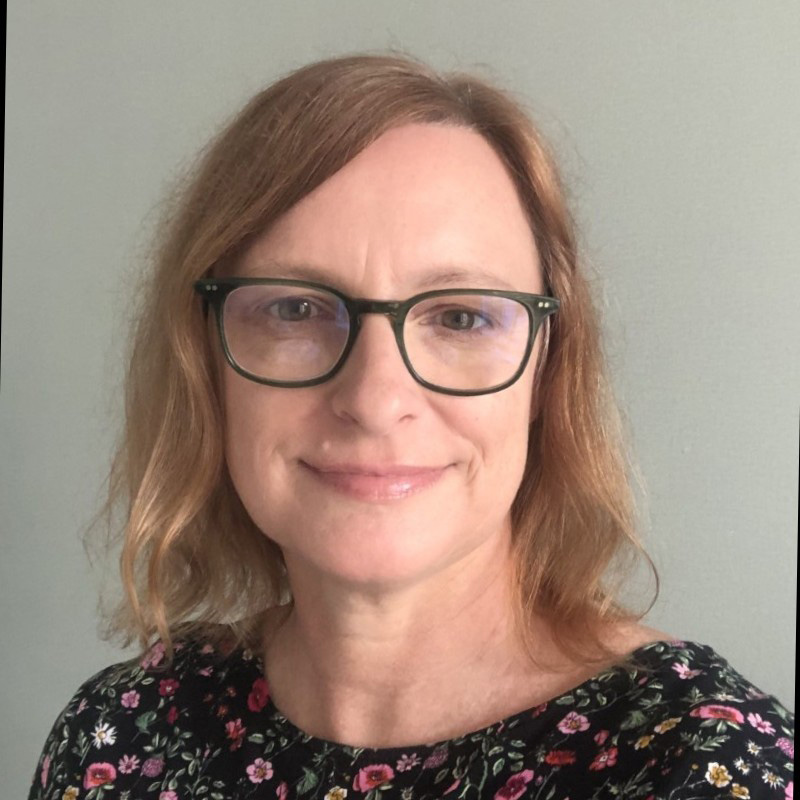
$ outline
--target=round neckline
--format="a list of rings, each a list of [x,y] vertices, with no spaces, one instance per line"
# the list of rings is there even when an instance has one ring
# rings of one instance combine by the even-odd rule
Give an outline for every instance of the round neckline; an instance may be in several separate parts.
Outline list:
[[[497,738],[507,729],[513,730],[515,740],[522,732],[519,723],[524,723],[525,729],[529,731],[531,726],[542,727],[549,723],[550,712],[559,706],[560,700],[600,680],[612,680],[616,677],[629,680],[635,677],[639,665],[629,666],[630,662],[637,662],[639,657],[658,647],[673,649],[677,646],[696,648],[703,646],[696,643],[678,639],[662,639],[649,642],[632,650],[618,663],[606,667],[572,687],[535,706],[523,709],[481,728],[438,741],[383,747],[351,745],[312,735],[301,729],[276,706],[270,691],[264,710],[272,721],[279,726],[289,738],[301,740],[306,747],[314,751],[337,751],[349,754],[369,754],[370,758],[390,758],[403,753],[431,754],[438,750],[443,750],[469,739]],[[254,661],[261,677],[265,678],[269,688],[269,681],[265,674],[263,660],[260,655],[255,655]],[[646,665],[655,667],[656,663],[652,661]],[[659,662],[666,658],[661,652]]]

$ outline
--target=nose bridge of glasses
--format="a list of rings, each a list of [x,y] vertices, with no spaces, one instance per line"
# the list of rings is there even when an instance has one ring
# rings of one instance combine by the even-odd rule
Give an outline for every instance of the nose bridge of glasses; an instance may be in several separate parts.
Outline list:
[[[401,308],[401,303],[394,301],[381,301],[366,299],[354,301],[353,306],[353,315],[356,319],[365,314],[379,314],[389,316],[395,323]]]
[[[360,333],[362,326],[362,317],[366,315],[375,315],[387,317],[395,339],[402,353],[403,347],[400,341],[401,334],[400,329],[401,322],[404,317],[403,310],[404,303],[396,301],[383,301],[367,299],[358,299],[351,301],[350,305],[351,327],[351,346],[355,346],[357,340],[361,338]]]

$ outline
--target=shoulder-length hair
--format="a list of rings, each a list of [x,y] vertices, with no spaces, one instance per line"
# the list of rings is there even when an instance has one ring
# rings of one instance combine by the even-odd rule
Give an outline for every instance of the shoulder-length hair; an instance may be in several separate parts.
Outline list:
[[[110,473],[106,518],[124,520],[112,533],[122,531],[121,569],[125,595],[111,619],[108,630],[145,646],[159,636],[170,650],[177,631],[223,630],[238,643],[258,647],[265,609],[291,601],[281,550],[251,521],[235,491],[226,466],[223,447],[224,415],[214,355],[200,299],[192,292],[195,279],[231,270],[252,239],[389,129],[409,122],[459,125],[477,132],[492,146],[513,179],[533,231],[545,281],[562,306],[544,329],[546,342],[537,365],[526,469],[511,509],[517,618],[522,634],[532,614],[550,622],[564,653],[590,661],[596,653],[607,656],[602,635],[607,623],[638,618],[617,599],[622,584],[618,567],[632,555],[646,556],[639,541],[626,438],[606,373],[598,317],[578,256],[575,231],[553,155],[523,108],[507,93],[470,74],[440,74],[409,56],[356,55],[320,61],[296,70],[256,95],[208,147],[180,188],[159,233],[143,287],[127,373],[125,424]]]

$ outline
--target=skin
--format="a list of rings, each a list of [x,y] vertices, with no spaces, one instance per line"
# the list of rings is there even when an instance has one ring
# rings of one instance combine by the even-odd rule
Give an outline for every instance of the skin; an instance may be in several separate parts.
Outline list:
[[[542,656],[558,667],[544,671],[530,664],[514,634],[510,598],[510,507],[524,471],[537,345],[523,377],[505,391],[477,397],[453,397],[424,389],[406,371],[387,318],[369,315],[345,366],[330,382],[298,390],[262,386],[224,369],[227,459],[234,485],[253,520],[283,551],[296,604],[286,619],[276,614],[265,630],[265,668],[275,704],[299,727],[316,736],[356,746],[400,746],[446,738],[477,729],[565,690],[586,676],[582,668],[559,662],[544,624],[534,621]],[[434,287],[508,288],[542,294],[544,287],[534,240],[511,178],[487,141],[472,131],[451,126],[414,124],[390,130],[294,207],[251,246],[235,273],[243,276],[302,277],[291,269],[302,264],[317,271],[313,277],[356,297],[395,301]],[[349,496],[323,482],[303,464],[351,462],[447,467],[438,481],[425,490],[398,498],[366,500]],[[611,633],[623,652],[660,636],[639,627]],[[442,275],[455,269],[483,270],[448,284]]]

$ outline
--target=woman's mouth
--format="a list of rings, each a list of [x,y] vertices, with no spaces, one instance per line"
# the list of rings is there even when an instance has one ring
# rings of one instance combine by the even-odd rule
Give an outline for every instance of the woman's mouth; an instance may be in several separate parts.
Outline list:
[[[378,465],[344,464],[327,465],[317,467],[301,461],[301,465],[322,484],[350,497],[367,502],[382,502],[401,499],[422,491],[436,484],[450,465],[443,467],[422,467],[402,465]]]

